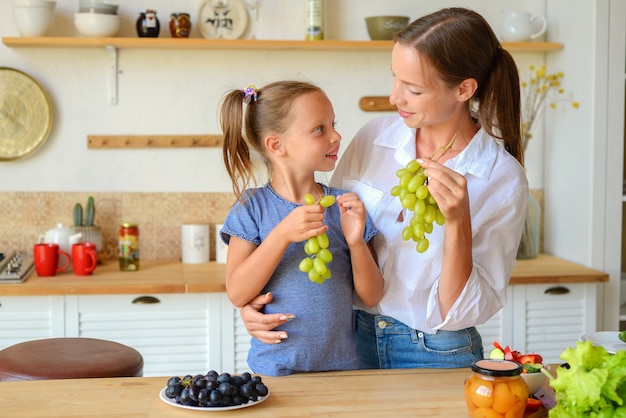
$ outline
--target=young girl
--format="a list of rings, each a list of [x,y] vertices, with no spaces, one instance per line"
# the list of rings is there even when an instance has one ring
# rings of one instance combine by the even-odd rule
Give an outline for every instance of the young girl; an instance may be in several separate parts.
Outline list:
[[[359,367],[352,321],[353,294],[366,306],[374,306],[382,298],[383,280],[368,244],[377,232],[357,195],[316,183],[314,176],[315,171],[330,171],[335,168],[341,137],[335,129],[335,116],[331,102],[320,88],[307,83],[295,81],[279,81],[257,90],[252,86],[229,92],[222,102],[220,120],[224,138],[223,153],[225,165],[232,182],[237,201],[224,221],[221,237],[229,247],[226,269],[226,287],[228,296],[234,305],[241,307],[261,293],[272,292],[275,301],[265,312],[292,312],[293,320],[280,327],[290,337],[281,344],[267,345],[253,339],[247,361],[254,373],[277,376],[298,372],[355,369]],[[306,239],[327,233],[332,260],[327,264],[332,276],[321,284],[312,282],[299,268],[300,262],[308,256],[304,249]],[[256,181],[250,148],[258,153],[267,167],[269,182],[262,187],[248,188]],[[313,196],[317,202],[325,195],[335,195],[337,203],[326,208],[318,204],[304,204],[307,193]],[[246,102],[245,115],[242,108]]]

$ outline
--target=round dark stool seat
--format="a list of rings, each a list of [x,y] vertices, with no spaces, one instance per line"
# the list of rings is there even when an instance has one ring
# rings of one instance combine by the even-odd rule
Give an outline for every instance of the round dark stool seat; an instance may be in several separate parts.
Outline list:
[[[40,380],[55,379],[120,377],[139,377],[143,375],[143,357],[137,350],[119,343],[104,340],[88,338],[49,338],[15,344],[0,351],[0,381]]]

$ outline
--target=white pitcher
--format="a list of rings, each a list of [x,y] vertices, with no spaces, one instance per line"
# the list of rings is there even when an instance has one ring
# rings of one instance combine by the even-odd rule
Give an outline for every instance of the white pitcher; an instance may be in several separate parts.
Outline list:
[[[533,15],[527,12],[513,11],[505,11],[501,29],[501,40],[505,42],[522,42],[536,39],[544,34],[547,28],[547,22],[544,16],[538,15]],[[539,31],[535,29],[539,27]]]

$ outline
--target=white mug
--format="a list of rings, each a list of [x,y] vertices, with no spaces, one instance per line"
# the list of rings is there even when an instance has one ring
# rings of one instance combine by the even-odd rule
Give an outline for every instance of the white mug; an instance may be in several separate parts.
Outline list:
[[[209,234],[209,226],[206,224],[183,224],[181,228],[181,238],[182,262],[186,264],[196,264],[207,263],[209,260],[210,249]]]
[[[547,24],[545,17],[538,15],[531,15],[530,13],[517,11],[505,11],[501,29],[501,39],[505,42],[521,42],[533,40],[541,36],[546,32]],[[539,30],[535,29],[540,26]]]

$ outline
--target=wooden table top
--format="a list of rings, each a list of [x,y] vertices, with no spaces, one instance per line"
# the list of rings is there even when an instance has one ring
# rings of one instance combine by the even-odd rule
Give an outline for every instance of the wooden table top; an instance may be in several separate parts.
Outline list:
[[[131,272],[119,270],[118,262],[110,261],[98,266],[90,276],[75,276],[71,268],[52,277],[40,277],[34,272],[22,283],[12,284],[0,283],[0,296],[20,296],[112,294],[204,293],[225,292],[225,265],[214,262],[199,264],[184,264],[177,260],[141,260],[139,270]],[[609,278],[608,274],[546,254],[540,254],[537,258],[528,260],[518,260],[514,268],[510,281],[510,285],[562,283],[598,283],[607,282]]]
[[[386,416],[397,417],[468,417],[464,395],[464,381],[472,372],[466,369],[418,369],[366,370],[300,374],[275,378],[263,377],[270,391],[269,397],[263,402],[247,408],[221,412],[220,416],[239,417],[357,417],[361,418]],[[0,416],[7,418],[16,417],[151,417],[185,417],[200,418],[206,410],[188,410],[167,404],[159,398],[159,392],[166,384],[168,377],[151,377],[131,378],[80,379],[9,382],[0,382]],[[537,413],[533,414],[532,418],[548,416],[544,408]]]

